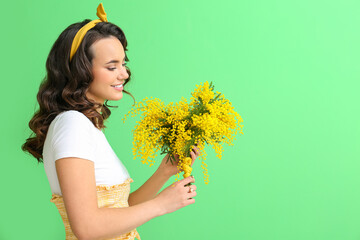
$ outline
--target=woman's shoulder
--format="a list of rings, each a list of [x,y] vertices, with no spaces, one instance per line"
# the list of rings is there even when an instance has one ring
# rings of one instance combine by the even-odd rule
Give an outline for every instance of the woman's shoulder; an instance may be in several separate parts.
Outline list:
[[[76,110],[66,110],[68,111],[64,111],[58,114],[55,119],[58,118],[63,118],[61,119],[68,118],[73,118],[88,119],[84,114]]]
[[[95,127],[91,121],[82,113],[78,111],[74,110],[68,110],[63,112],[62,112],[57,115],[51,124],[54,125],[70,125],[82,127],[91,126]]]

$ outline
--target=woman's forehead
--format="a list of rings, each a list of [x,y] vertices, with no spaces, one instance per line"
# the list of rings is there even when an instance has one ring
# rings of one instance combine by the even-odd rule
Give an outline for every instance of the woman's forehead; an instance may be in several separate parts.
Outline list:
[[[123,47],[121,43],[117,38],[112,36],[112,37],[107,38],[103,38],[95,42],[91,47],[94,55],[94,59],[93,60],[101,62],[107,62],[111,60],[117,60],[122,61],[125,56],[124,48]]]

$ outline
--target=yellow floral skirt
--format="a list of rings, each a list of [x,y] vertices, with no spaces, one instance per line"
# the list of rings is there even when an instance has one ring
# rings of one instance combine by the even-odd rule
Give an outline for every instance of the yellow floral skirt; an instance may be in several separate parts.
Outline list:
[[[129,178],[123,183],[110,186],[104,185],[100,185],[96,186],[97,191],[98,207],[101,208],[105,207],[108,208],[118,208],[129,207],[128,203],[128,199],[130,191],[130,183],[133,182],[133,179]],[[63,221],[65,228],[66,236],[66,240],[77,240],[77,238],[72,231],[69,222],[65,207],[62,196],[53,193],[50,201],[54,203],[58,209]],[[132,240],[136,238],[141,240],[136,228],[129,232],[115,238],[106,239],[109,240]]]

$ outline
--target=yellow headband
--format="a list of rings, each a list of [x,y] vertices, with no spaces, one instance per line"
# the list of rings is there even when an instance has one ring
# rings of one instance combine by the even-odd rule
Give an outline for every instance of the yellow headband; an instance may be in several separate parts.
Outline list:
[[[81,43],[87,31],[94,27],[97,23],[102,22],[108,22],[107,19],[103,6],[101,2],[97,8],[97,12],[96,15],[101,19],[97,19],[90,22],[83,26],[77,33],[74,38],[72,43],[70,57],[70,61],[71,61],[73,56],[77,50]]]

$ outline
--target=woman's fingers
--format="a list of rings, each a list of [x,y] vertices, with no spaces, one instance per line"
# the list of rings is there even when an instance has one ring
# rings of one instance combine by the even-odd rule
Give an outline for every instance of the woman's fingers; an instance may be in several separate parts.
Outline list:
[[[188,187],[187,196],[187,200],[193,200],[191,199],[197,195],[196,190],[197,189],[196,185],[191,185],[189,186]]]
[[[198,157],[199,157],[200,153],[199,155],[199,151],[197,147],[194,147],[192,151],[191,150],[190,155],[193,161]]]
[[[191,157],[193,160],[197,157],[195,153],[193,152],[194,151],[190,152]]]
[[[197,192],[195,191],[188,193],[188,197],[187,195],[188,198],[192,198],[196,196],[197,194]]]
[[[197,188],[197,186],[195,185],[191,185],[187,188],[189,188],[189,191],[191,191],[189,187],[191,187],[192,190],[193,188],[194,192]]]
[[[192,152],[194,152],[197,156],[201,155],[198,153],[200,153],[198,148],[195,146],[194,146],[192,150]]]
[[[193,197],[197,194],[193,195],[193,193],[196,193],[196,189],[197,189],[196,185],[191,185],[187,187],[186,192],[188,193],[187,195],[188,199],[189,197]],[[189,194],[191,195],[188,195]]]
[[[185,185],[187,185],[189,183],[194,183],[195,181],[195,179],[191,176],[188,177],[183,179],[177,182],[179,185],[180,183],[180,185],[185,187]],[[188,187],[185,188],[189,189]]]
[[[189,191],[187,194],[187,200],[192,200],[194,196],[195,197],[197,194],[196,190],[195,192],[196,186],[194,185],[189,186],[193,189],[193,191]]]

